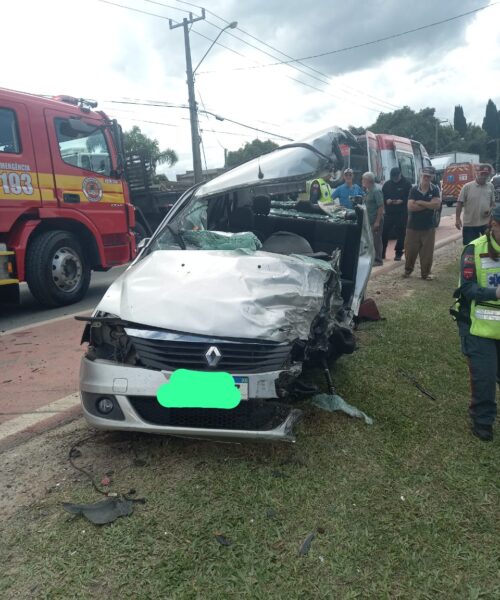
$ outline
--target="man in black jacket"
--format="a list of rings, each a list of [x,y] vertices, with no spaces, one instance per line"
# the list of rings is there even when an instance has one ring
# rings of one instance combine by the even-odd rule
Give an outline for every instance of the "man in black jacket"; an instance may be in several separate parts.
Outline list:
[[[395,250],[395,256],[394,260],[400,261],[403,253],[406,229],[407,215],[407,203],[411,184],[402,176],[399,168],[395,167],[390,170],[390,179],[384,183],[382,190],[384,198],[385,210],[385,216],[382,239],[383,243],[383,258],[386,258],[386,251],[390,234],[394,230],[397,240]]]

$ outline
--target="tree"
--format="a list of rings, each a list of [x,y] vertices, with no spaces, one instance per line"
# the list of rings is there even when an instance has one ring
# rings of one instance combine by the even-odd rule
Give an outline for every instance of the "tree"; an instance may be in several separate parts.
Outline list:
[[[363,127],[359,127],[351,125],[349,125],[348,128],[349,132],[356,136],[364,135],[366,133],[366,129]]]
[[[435,109],[429,107],[417,112],[406,106],[401,109],[388,113],[381,113],[373,125],[366,128],[376,133],[388,133],[417,140],[423,144],[428,151],[434,150],[436,126],[438,126],[439,148],[442,153],[459,151],[480,154],[480,160],[493,162],[494,158],[488,151],[488,135],[484,129],[475,124],[467,123],[462,135],[454,126],[440,124],[434,115]],[[365,131],[360,127],[349,126],[349,130],[355,134],[359,131]],[[498,116],[500,124],[500,110]]]
[[[373,125],[367,128],[375,133],[384,133],[397,135],[420,141],[428,150],[434,149],[435,143],[435,132],[436,124],[435,109],[427,107],[417,113],[407,106],[389,113],[381,113]],[[442,126],[438,125],[441,133]]]
[[[453,123],[454,129],[459,133],[461,137],[464,137],[467,130],[467,122],[464,115],[463,107],[460,105],[456,105],[454,111],[454,119]]]
[[[161,151],[158,140],[150,138],[140,130],[139,126],[133,126],[131,130],[124,132],[124,146],[126,154],[132,154],[140,156],[144,159],[151,161],[152,168],[155,170],[158,164],[166,164],[172,167],[178,160],[177,153],[172,149],[168,148]]]
[[[495,104],[491,99],[489,99],[486,107],[485,116],[483,120],[482,127],[487,134],[491,141],[496,141],[496,149],[495,158],[496,168],[498,169],[500,165],[500,118],[499,113]],[[493,152],[489,152],[489,156],[493,159]]]
[[[235,167],[261,155],[266,154],[279,147],[278,145],[270,140],[262,141],[258,139],[254,139],[252,142],[248,142],[238,150],[228,152],[226,162],[226,167]]]

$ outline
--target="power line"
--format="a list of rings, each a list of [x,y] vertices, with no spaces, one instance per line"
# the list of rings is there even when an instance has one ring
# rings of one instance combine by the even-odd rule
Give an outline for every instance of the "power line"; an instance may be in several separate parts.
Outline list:
[[[486,9],[499,4],[499,2],[492,3],[439,21],[434,22],[415,28],[380,38],[359,44],[354,45],[301,58],[255,66],[241,67],[236,67],[228,70],[232,71],[239,70],[247,70],[293,63],[327,56],[375,44],[392,39],[398,38],[408,34],[420,31],[459,19]]]
[[[159,18],[164,20],[171,21],[178,23],[175,19],[171,19],[165,16],[124,5],[114,2],[110,0],[97,0],[100,2],[120,8],[142,14],[150,16]],[[235,50],[225,46],[219,42],[217,42],[217,46],[218,45],[240,56],[241,57],[246,58],[242,54]],[[204,35],[196,30],[192,30],[192,32],[201,37],[210,41],[212,41],[210,37]]]
[[[302,85],[319,92],[329,95],[329,96],[338,100],[345,101],[346,98],[332,93],[290,76],[285,75],[290,79]],[[275,59],[277,57],[264,50],[229,32],[226,34],[268,56]],[[292,68],[309,77],[316,80],[325,85],[329,85],[329,81],[324,79],[324,75],[322,79],[301,69],[295,65],[287,65]],[[351,98],[347,98],[348,101],[352,102],[363,108],[379,113],[381,108],[373,108],[357,102]],[[168,7],[171,6],[155,0],[144,0],[160,6]],[[203,19],[206,23],[220,30],[224,29],[207,19]],[[246,58],[243,54],[237,52],[232,49],[222,45],[223,44],[218,44],[227,49],[238,54],[243,57]],[[226,20],[212,12],[213,11],[206,11],[225,22]],[[202,8],[191,3],[184,3],[199,9]],[[387,103],[383,101],[383,108],[386,108]],[[265,66],[256,61],[252,61],[257,63],[258,66]],[[273,48],[276,51],[286,55],[278,50]],[[381,101],[377,100],[380,106]],[[202,36],[209,40],[207,36]],[[392,105],[393,109],[396,105]]]
[[[224,121],[235,124],[239,126],[270,135],[274,137],[283,139],[289,141],[293,141],[291,138],[255,127],[230,118],[219,115],[210,111],[200,110],[199,112],[208,114],[214,116],[217,120]],[[152,101],[148,102],[119,100],[106,100],[107,103],[146,106],[154,106],[166,108],[179,108],[188,109],[190,107],[178,105],[176,106],[169,103],[164,103],[160,101]]]
[[[177,23],[176,21],[165,16],[138,9],[107,0],[97,0],[100,2],[120,8],[166,20],[171,20]],[[314,90],[328,95],[339,100],[345,101],[345,98],[331,93],[295,78],[290,76],[286,76],[290,79],[302,85]],[[218,42],[215,43],[223,48],[236,54],[241,57],[248,58],[244,55],[237,51]],[[350,101],[365,109],[375,112],[380,112],[380,109],[376,109],[372,108],[350,99]],[[212,41],[211,38],[194,29],[193,28],[192,32],[205,39]],[[258,64],[258,66],[252,67],[247,67],[248,69],[264,67],[269,65]],[[220,29],[218,26],[210,22],[210,24]],[[162,5],[162,3],[156,2],[154,3],[157,4]],[[238,38],[237,39],[245,43],[245,41]]]
[[[220,130],[208,129],[200,126],[201,132],[207,132],[222,135],[229,135],[238,137],[249,138],[253,138],[254,136],[247,134],[236,132],[232,132]],[[141,123],[153,124],[158,125],[172,127],[179,127],[181,126],[169,123],[134,118],[126,116],[122,116],[121,119],[123,120],[136,122]],[[181,120],[189,121],[189,118],[185,117],[182,117]],[[118,112],[125,112],[132,113],[132,111],[120,111]],[[217,139],[217,141],[222,148],[224,148]],[[270,137],[275,137],[274,135],[270,135]],[[117,110],[115,109],[109,109],[112,110]]]
[[[290,64],[288,65],[306,75],[326,85],[331,84],[327,77],[320,71],[308,65],[304,64],[297,60],[298,64],[321,76],[321,79]],[[274,51],[292,60],[296,60],[291,56],[272,45],[248,32],[239,27],[237,29],[242,33]],[[385,108],[388,106],[397,109],[401,107],[385,100],[358,90],[350,86],[344,86],[350,88],[356,93],[361,94],[370,98]],[[239,40],[253,48],[273,58],[275,57],[232,33],[228,32],[229,35]],[[206,8],[205,11],[225,23],[230,23],[227,20]],[[176,0],[177,2],[191,6],[200,9],[201,7],[190,2],[186,2],[182,0]],[[223,29],[207,19],[204,19],[207,23],[219,29]],[[285,64],[283,60],[278,64]],[[207,73],[211,71],[205,71],[202,73]],[[161,4],[158,1],[154,4]]]

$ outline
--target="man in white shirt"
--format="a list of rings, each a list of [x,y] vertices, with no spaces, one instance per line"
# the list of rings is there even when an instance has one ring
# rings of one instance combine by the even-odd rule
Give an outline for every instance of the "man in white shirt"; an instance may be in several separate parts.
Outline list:
[[[495,194],[493,185],[487,182],[488,177],[491,175],[492,169],[489,164],[482,164],[478,166],[475,180],[464,185],[461,191],[457,202],[456,213],[456,229],[462,229],[464,247],[472,241],[485,233],[491,211],[495,205]],[[462,210],[463,208],[463,226],[461,216]]]

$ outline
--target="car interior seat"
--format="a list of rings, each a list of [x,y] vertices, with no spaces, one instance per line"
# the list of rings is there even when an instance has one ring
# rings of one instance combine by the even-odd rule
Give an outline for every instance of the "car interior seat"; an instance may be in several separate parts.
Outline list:
[[[267,231],[268,219],[271,207],[271,198],[267,195],[258,195],[253,198],[254,225],[255,224],[254,234],[258,237],[262,243],[268,236],[270,232]]]
[[[329,259],[331,256],[324,252],[314,252],[312,247],[306,238],[295,233],[284,231],[277,231],[267,238],[262,247],[262,251],[283,254],[285,255],[296,254],[322,259]]]
[[[233,233],[246,232],[251,232],[254,228],[254,215],[251,207],[247,206],[239,207],[232,211],[228,218],[228,231]]]

